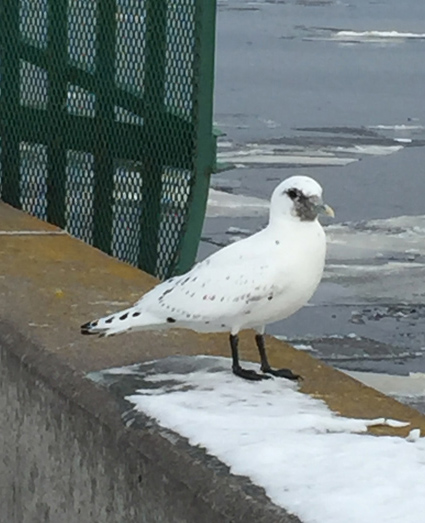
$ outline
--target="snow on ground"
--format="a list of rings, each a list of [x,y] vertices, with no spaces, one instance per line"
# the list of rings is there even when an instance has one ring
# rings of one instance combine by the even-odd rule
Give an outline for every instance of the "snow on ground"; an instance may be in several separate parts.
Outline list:
[[[228,358],[201,357],[191,358],[198,363],[185,370],[180,364],[167,369],[139,366],[138,372],[145,372],[143,379],[146,386],[126,398],[138,410],[157,420],[160,425],[177,432],[189,439],[191,444],[201,446],[227,464],[234,474],[249,476],[255,484],[263,487],[272,501],[299,516],[304,523],[362,523],[376,521],[399,523],[416,523],[423,520],[425,505],[425,441],[413,426],[410,438],[374,436],[365,433],[369,425],[398,423],[393,420],[362,420],[339,417],[327,407],[325,403],[297,391],[297,386],[285,380],[272,379],[259,382],[247,382],[232,376]]]

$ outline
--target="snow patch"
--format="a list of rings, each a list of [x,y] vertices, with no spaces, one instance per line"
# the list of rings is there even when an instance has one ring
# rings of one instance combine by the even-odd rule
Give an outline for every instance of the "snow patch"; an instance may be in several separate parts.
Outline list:
[[[390,521],[408,523],[416,523],[423,519],[423,479],[425,475],[425,440],[412,431],[409,439],[385,436],[377,437],[365,433],[371,425],[405,426],[402,421],[381,418],[373,420],[344,418],[336,415],[321,401],[299,392],[296,385],[284,380],[272,379],[259,382],[247,382],[233,376],[230,371],[230,360],[223,358],[201,357],[203,367],[186,372],[181,371],[158,373],[146,376],[147,386],[126,398],[138,410],[157,420],[160,425],[177,432],[188,439],[192,445],[202,446],[229,466],[232,473],[250,477],[253,482],[265,489],[268,496],[277,504],[298,515],[304,523],[362,523],[366,521]],[[247,368],[259,368],[252,364],[244,363]]]

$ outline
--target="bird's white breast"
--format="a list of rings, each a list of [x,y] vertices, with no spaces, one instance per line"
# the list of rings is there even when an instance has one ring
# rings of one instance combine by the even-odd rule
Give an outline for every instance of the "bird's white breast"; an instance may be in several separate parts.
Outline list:
[[[282,241],[277,236],[274,242],[276,246],[275,253],[276,272],[275,277],[275,284],[271,299],[263,302],[261,308],[253,313],[251,318],[246,318],[246,324],[240,328],[253,327],[287,318],[307,303],[319,285],[323,273],[326,251],[326,240],[324,232],[318,221],[313,222],[299,222],[296,227],[292,223],[290,229],[282,230],[281,235]]]

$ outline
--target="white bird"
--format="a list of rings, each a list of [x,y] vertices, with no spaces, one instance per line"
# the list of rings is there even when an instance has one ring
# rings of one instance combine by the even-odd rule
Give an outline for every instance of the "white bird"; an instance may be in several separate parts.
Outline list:
[[[185,328],[200,332],[229,332],[234,374],[246,379],[257,380],[268,378],[267,374],[292,379],[300,378],[288,369],[271,369],[265,352],[264,335],[266,324],[287,318],[308,302],[321,280],[325,262],[326,242],[324,230],[318,220],[319,213],[334,216],[333,210],[322,202],[322,188],[314,179],[304,176],[293,176],[280,183],[274,191],[271,200],[269,222],[265,229],[249,237],[224,247],[193,267],[189,272],[164,281],[145,294],[133,307],[82,325],[81,334],[98,334],[106,336],[129,331],[176,328]],[[256,343],[260,354],[262,374],[240,367],[238,352],[238,332],[249,327],[256,330]]]

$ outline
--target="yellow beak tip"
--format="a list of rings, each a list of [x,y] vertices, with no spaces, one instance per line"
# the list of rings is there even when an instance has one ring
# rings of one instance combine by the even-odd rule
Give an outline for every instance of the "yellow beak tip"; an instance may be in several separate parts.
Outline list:
[[[329,205],[325,205],[324,208],[325,208],[324,210],[325,214],[333,218],[335,217],[335,213],[333,209]]]

